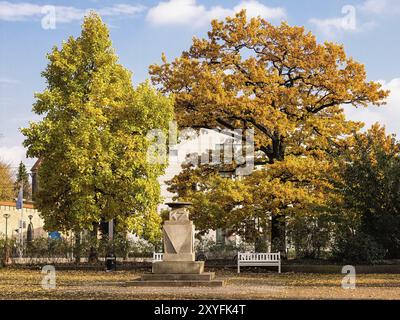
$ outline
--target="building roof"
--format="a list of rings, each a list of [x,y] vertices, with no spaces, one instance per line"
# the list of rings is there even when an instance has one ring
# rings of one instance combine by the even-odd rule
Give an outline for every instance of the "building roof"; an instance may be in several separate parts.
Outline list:
[[[38,171],[39,166],[40,167],[42,160],[43,159],[38,159],[32,167],[31,170],[31,172],[36,171]]]
[[[16,202],[8,201],[0,201],[0,206],[5,206],[16,207]],[[34,205],[31,201],[27,202],[24,201],[23,206],[23,208],[31,209],[35,209]]]

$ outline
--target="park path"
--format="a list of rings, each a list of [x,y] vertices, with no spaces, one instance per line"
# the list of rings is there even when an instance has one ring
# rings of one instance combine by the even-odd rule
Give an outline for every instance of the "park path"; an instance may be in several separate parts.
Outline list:
[[[400,275],[390,274],[357,275],[356,289],[343,289],[341,285],[342,275],[333,274],[263,273],[242,273],[238,275],[232,272],[225,272],[217,273],[218,278],[226,280],[226,286],[219,288],[195,287],[172,288],[168,287],[127,287],[122,284],[139,276],[137,273],[125,271],[116,272],[112,274],[98,271],[58,271],[57,276],[57,285],[55,289],[44,290],[41,285],[42,273],[38,270],[24,270],[0,269],[0,299],[154,299],[396,299],[400,299]]]

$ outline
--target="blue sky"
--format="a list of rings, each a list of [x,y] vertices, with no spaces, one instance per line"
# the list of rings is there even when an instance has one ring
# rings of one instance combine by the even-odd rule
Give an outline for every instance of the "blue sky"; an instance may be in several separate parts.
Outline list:
[[[99,11],[110,28],[113,44],[122,64],[134,72],[133,80],[136,85],[148,78],[148,65],[160,61],[161,52],[165,52],[169,60],[175,57],[190,46],[192,36],[206,36],[211,18],[221,18],[245,7],[251,15],[260,15],[278,25],[283,19],[292,25],[302,25],[316,34],[319,42],[327,40],[343,43],[348,54],[366,65],[369,80],[381,81],[392,92],[385,107],[355,110],[345,110],[350,118],[362,121],[369,125],[377,120],[386,126],[389,132],[400,134],[399,126],[400,118],[400,43],[399,39],[400,21],[400,0],[329,0],[325,1],[309,0],[300,1],[294,0],[241,0],[225,1],[197,0],[131,1],[127,0],[107,1],[96,0],[78,1],[0,1],[0,135],[0,158],[15,165],[22,159],[27,165],[32,165],[33,159],[25,159],[22,145],[23,137],[17,128],[27,126],[28,122],[40,119],[31,112],[34,92],[42,91],[45,83],[39,74],[47,64],[46,55],[54,45],[58,45],[70,35],[77,36],[80,32],[82,17],[87,9],[95,9]],[[55,10],[55,29],[43,28],[42,23],[54,11],[50,10]]]

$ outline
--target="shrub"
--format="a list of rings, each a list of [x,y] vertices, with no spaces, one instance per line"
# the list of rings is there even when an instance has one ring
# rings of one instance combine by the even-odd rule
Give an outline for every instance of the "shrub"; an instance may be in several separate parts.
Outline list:
[[[0,267],[3,267],[4,258],[5,254],[5,247],[6,243],[5,238],[0,238]],[[13,239],[8,239],[8,245],[10,249],[9,250],[11,256],[12,254],[12,248],[13,248],[15,244],[15,240]]]
[[[231,241],[224,243],[217,243],[212,239],[206,237],[202,237],[199,241],[195,243],[195,249],[198,256],[198,259],[203,260],[207,259],[211,260],[218,259],[231,259],[236,258],[237,252],[254,251],[254,244],[248,244],[244,242],[236,243],[235,241]]]
[[[287,234],[290,240],[290,243],[294,245],[296,258],[316,259],[323,258],[323,254],[330,248],[331,243],[330,239],[332,234],[333,225],[329,215],[321,215],[319,216],[307,216],[293,217],[288,221]]]
[[[130,245],[129,246],[129,257],[151,257],[155,251],[159,252],[162,251],[162,242],[156,243],[158,244],[153,244],[147,241],[142,239],[139,239],[135,241],[129,241]]]
[[[385,250],[381,247],[378,244],[372,237],[362,232],[358,232],[354,235],[343,237],[337,237],[333,251],[334,258],[340,261],[346,262],[359,263],[366,263],[371,264],[378,261],[383,259],[385,255]]]
[[[53,239],[45,237],[40,237],[42,238],[37,238],[33,240],[30,244],[26,244],[25,255],[31,258],[50,258],[55,257],[66,258],[72,251],[72,244],[66,239],[60,238],[62,239]]]

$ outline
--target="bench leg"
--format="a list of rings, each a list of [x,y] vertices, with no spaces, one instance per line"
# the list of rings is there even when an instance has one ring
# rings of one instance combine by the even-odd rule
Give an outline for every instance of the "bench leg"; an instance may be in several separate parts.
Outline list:
[[[281,263],[279,263],[278,269],[278,273],[281,273]]]
[[[239,275],[240,271],[240,264],[238,263],[237,272]]]

